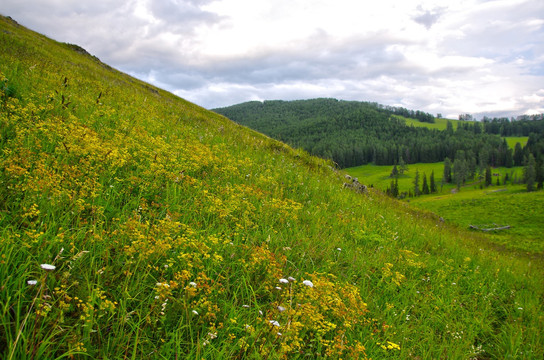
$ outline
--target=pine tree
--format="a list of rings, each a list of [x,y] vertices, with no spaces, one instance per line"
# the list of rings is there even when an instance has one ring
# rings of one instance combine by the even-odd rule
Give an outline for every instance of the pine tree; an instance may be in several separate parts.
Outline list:
[[[461,186],[464,182],[466,177],[466,167],[465,160],[463,159],[457,158],[454,160],[453,167],[453,173],[454,181],[456,185],[458,190],[459,190]]]
[[[391,183],[390,187],[389,194],[391,197],[397,198],[399,194],[398,187],[398,178],[395,178],[395,180],[392,180]]]
[[[491,169],[489,166],[486,168],[485,175],[485,185],[486,187],[491,185],[492,183],[492,178]]]
[[[430,190],[429,191],[429,186],[428,186],[426,174],[424,172],[423,176],[422,189],[422,193],[425,194],[429,194]]]
[[[449,158],[447,156],[444,161],[444,165],[443,180],[445,183],[451,183],[452,179],[451,170],[451,162]]]
[[[399,167],[398,171],[400,175],[403,175],[405,171],[409,170],[408,169],[404,160],[402,156],[400,156],[399,163]]]
[[[416,196],[416,197],[420,195],[419,182],[419,172],[417,169],[416,172],[414,182],[414,196]]]
[[[391,172],[390,177],[393,178],[397,177],[399,172],[398,173],[397,165],[395,164]]]
[[[431,173],[430,178],[430,193],[435,193],[437,191],[436,182],[435,184],[434,169]]]
[[[527,186],[527,191],[529,192],[534,191],[534,186],[536,175],[536,170],[535,172],[536,164],[535,159],[532,153],[530,153],[524,170],[524,175]]]
[[[452,124],[448,119],[447,124],[447,130],[446,128],[447,133],[452,134],[453,132],[453,126]]]
[[[518,141],[515,146],[513,158],[514,164],[515,166],[519,166],[523,165],[523,156],[524,158],[523,150],[520,143]]]

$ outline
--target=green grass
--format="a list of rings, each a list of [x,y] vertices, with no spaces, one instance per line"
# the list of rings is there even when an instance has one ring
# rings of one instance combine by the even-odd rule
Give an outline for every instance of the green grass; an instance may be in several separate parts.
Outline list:
[[[423,127],[431,129],[442,130],[446,130],[447,126],[447,122],[450,121],[454,130],[457,128],[457,123],[461,121],[457,120],[440,118],[435,118],[435,123],[431,123],[421,122],[419,120],[405,117],[397,115],[393,115],[394,117],[399,119],[404,120],[407,125],[417,127]],[[521,143],[522,147],[526,145],[529,137],[504,137],[506,140],[509,147],[514,149],[517,142]]]
[[[506,139],[508,146],[512,149],[514,149],[516,144],[517,143],[521,143],[519,144],[523,147],[527,144],[528,140],[528,137],[503,137]]]
[[[436,118],[434,123],[420,122],[419,120],[405,117],[397,115],[393,115],[393,117],[406,121],[405,122],[408,126],[421,127],[425,127],[431,129],[446,130],[448,121],[452,122],[453,129],[458,128],[456,123],[460,120],[447,119],[443,118]]]
[[[544,229],[544,191],[528,193],[523,185],[517,186],[508,186],[490,187],[486,189],[463,189],[459,193],[434,196],[428,196],[411,199],[410,204],[417,207],[431,211],[441,216],[446,220],[465,228],[474,225],[480,228],[493,228],[509,225],[511,229],[492,232],[488,234],[492,242],[499,244],[507,248],[517,249],[532,253],[544,253],[544,243],[541,230]]]
[[[357,177],[360,182],[369,186],[371,186],[383,191],[390,186],[392,179],[390,176],[393,166],[389,165],[383,165],[377,166],[372,164],[368,164],[346,169],[344,170],[353,177]],[[398,176],[399,191],[402,192],[414,188],[413,182],[415,177],[416,171],[419,171],[420,177],[420,185],[421,187],[423,174],[426,174],[428,181],[432,171],[434,171],[435,181],[438,187],[440,187],[443,171],[443,163],[419,163],[415,164],[407,164],[408,170],[402,175]],[[447,191],[453,187],[450,185],[446,185],[442,188]]]
[[[423,173],[427,176],[428,183],[430,182],[429,177],[434,170],[435,181],[439,193],[447,193],[456,187],[451,184],[442,184],[442,180],[444,168],[443,163],[419,163],[407,165],[408,169],[403,175],[399,175],[398,179],[399,189],[400,192],[407,192],[413,190],[416,171],[419,171],[420,177],[420,188],[421,186]],[[368,164],[346,169],[344,170],[352,176],[358,178],[360,182],[368,186],[374,187],[384,192],[390,186],[393,179],[390,176],[393,166],[389,165],[379,165]],[[505,175],[508,174],[510,181],[522,179],[523,167],[516,167],[510,168],[500,167],[492,169],[494,186],[498,178],[502,185]],[[465,187],[479,189],[480,185],[478,180],[468,181]],[[478,178],[478,173],[475,177]]]
[[[480,225],[497,223],[513,226],[507,231],[484,234],[492,242],[508,248],[521,250],[532,253],[544,253],[544,246],[541,231],[544,225],[544,209],[541,205],[544,192],[527,193],[525,186],[512,184],[511,180],[504,186],[504,180],[506,173],[512,181],[522,179],[523,167],[492,169],[493,177],[493,186],[481,189],[481,181],[469,181],[457,192],[455,186],[451,184],[441,184],[443,168],[443,163],[431,163],[429,164],[413,164],[408,166],[408,171],[398,179],[400,192],[413,191],[415,173],[418,169],[421,177],[425,172],[429,176],[434,169],[438,193],[407,199],[411,205],[430,211],[452,223],[463,228],[467,228],[471,225]],[[392,166],[377,166],[369,164],[345,170],[348,174],[358,178],[360,182],[373,186],[383,191],[390,187],[391,181],[390,174]],[[495,185],[498,178],[501,185]]]
[[[233,123],[227,119],[114,70],[91,57],[29,31],[2,17],[0,21],[0,80],[15,90],[0,93],[0,327],[0,358],[9,359],[100,358],[104,359],[359,358],[439,358],[540,359],[544,356],[543,261],[495,249],[479,235],[437,221],[436,217],[372,191],[363,195],[342,187],[344,175],[326,162]],[[55,264],[55,270],[44,270],[40,264]]]

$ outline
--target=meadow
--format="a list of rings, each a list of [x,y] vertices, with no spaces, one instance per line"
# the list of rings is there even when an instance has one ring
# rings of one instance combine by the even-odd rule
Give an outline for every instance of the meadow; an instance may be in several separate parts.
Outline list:
[[[430,211],[451,223],[466,229],[471,225],[487,228],[494,228],[493,224],[508,225],[512,228],[505,231],[498,231],[484,234],[486,238],[493,243],[511,249],[521,250],[530,253],[544,253],[544,242],[542,238],[541,230],[544,226],[544,209],[543,205],[544,195],[542,191],[527,193],[525,185],[518,185],[509,180],[505,186],[504,181],[506,175],[512,180],[520,180],[523,175],[523,167],[503,168],[492,168],[492,185],[488,187],[483,187],[481,181],[468,181],[458,192],[454,184],[442,184],[443,163],[435,163],[423,164],[408,164],[408,171],[398,177],[399,193],[413,191],[414,185],[415,172],[419,170],[420,176],[426,174],[429,182],[429,174],[434,170],[437,193],[404,199],[412,206]],[[377,166],[369,164],[345,170],[352,176],[358,177],[359,181],[384,191],[391,186],[391,166]],[[423,182],[420,178],[420,187]]]
[[[444,118],[435,118],[435,123],[422,122],[416,119],[411,118],[407,118],[399,115],[393,115],[393,117],[404,120],[406,124],[416,127],[423,127],[431,129],[442,130],[447,130],[447,121],[451,122],[453,129],[456,129],[459,120],[448,119]]]
[[[0,359],[294,359],[301,358],[416,359],[540,359],[544,357],[544,267],[541,259],[498,250],[478,233],[465,231],[371,189],[366,195],[343,187],[345,172],[335,169],[331,162],[313,157],[109,67],[75,45],[60,43],[28,30],[7,17],[0,18],[0,183]]]
[[[461,121],[450,119],[440,118],[436,118],[434,123],[421,122],[415,119],[405,117],[397,115],[393,115],[393,117],[403,120],[407,124],[416,127],[423,127],[431,129],[442,130],[447,130],[447,121],[451,122],[453,129],[456,129],[458,124]],[[513,136],[509,137],[503,137],[507,142],[508,146],[512,149],[514,149],[517,142],[519,142],[522,147],[526,145],[528,140],[528,136]]]
[[[528,140],[528,137],[504,137],[505,140],[506,138],[507,143],[510,148],[514,149],[516,144],[519,143],[523,147],[527,144]]]
[[[542,234],[544,227],[544,191],[528,193],[523,185],[510,186],[490,187],[482,190],[478,189],[464,189],[458,193],[433,196],[424,196],[416,198],[410,200],[410,204],[416,207],[428,210],[440,215],[446,220],[465,228],[473,225],[482,228],[494,228],[511,225],[510,229],[493,231],[485,235],[493,242],[509,249],[516,249],[529,253],[544,254],[544,242]]]

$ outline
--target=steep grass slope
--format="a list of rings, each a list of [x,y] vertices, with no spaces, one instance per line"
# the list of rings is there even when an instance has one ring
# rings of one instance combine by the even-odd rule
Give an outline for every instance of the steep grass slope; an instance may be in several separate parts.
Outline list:
[[[0,22],[0,182],[0,357],[10,359],[97,358],[119,359],[256,358],[542,358],[544,333],[542,270],[535,261],[501,254],[480,244],[479,239],[455,232],[434,219],[372,192],[362,195],[342,187],[342,176],[325,162],[237,125],[220,116],[111,69],[77,47],[55,42],[1,17]]]

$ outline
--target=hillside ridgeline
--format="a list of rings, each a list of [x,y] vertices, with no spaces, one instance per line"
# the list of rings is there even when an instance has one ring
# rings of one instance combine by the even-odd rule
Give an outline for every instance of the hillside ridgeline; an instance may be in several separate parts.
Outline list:
[[[236,122],[297,147],[323,158],[331,159],[341,168],[351,167],[371,163],[378,165],[391,165],[401,163],[429,163],[443,161],[447,156],[452,162],[460,150],[464,152],[478,163],[509,167],[522,164],[514,162],[515,153],[508,146],[506,141],[498,136],[530,136],[528,148],[519,150],[522,159],[531,151],[537,159],[539,154],[544,154],[544,120],[527,120],[511,122],[506,119],[490,119],[484,123],[469,121],[456,121],[457,126],[454,131],[453,122],[447,122],[448,126],[444,131],[423,127],[408,126],[405,116],[416,116],[423,112],[385,106],[375,103],[351,101],[341,101],[334,99],[312,99],[310,100],[282,101],[278,100],[260,102],[253,101],[213,110]],[[427,125],[434,119],[428,113],[419,123]],[[420,122],[428,117],[427,122]]]
[[[372,190],[363,195],[343,187],[344,177],[327,162],[234,123],[221,116],[112,69],[72,45],[58,43],[22,27],[9,18],[0,17],[0,285],[0,357],[4,359],[101,358],[117,359],[350,358],[542,358],[544,354],[542,270],[538,261],[497,252],[475,236],[449,228],[430,214],[417,212]]]

